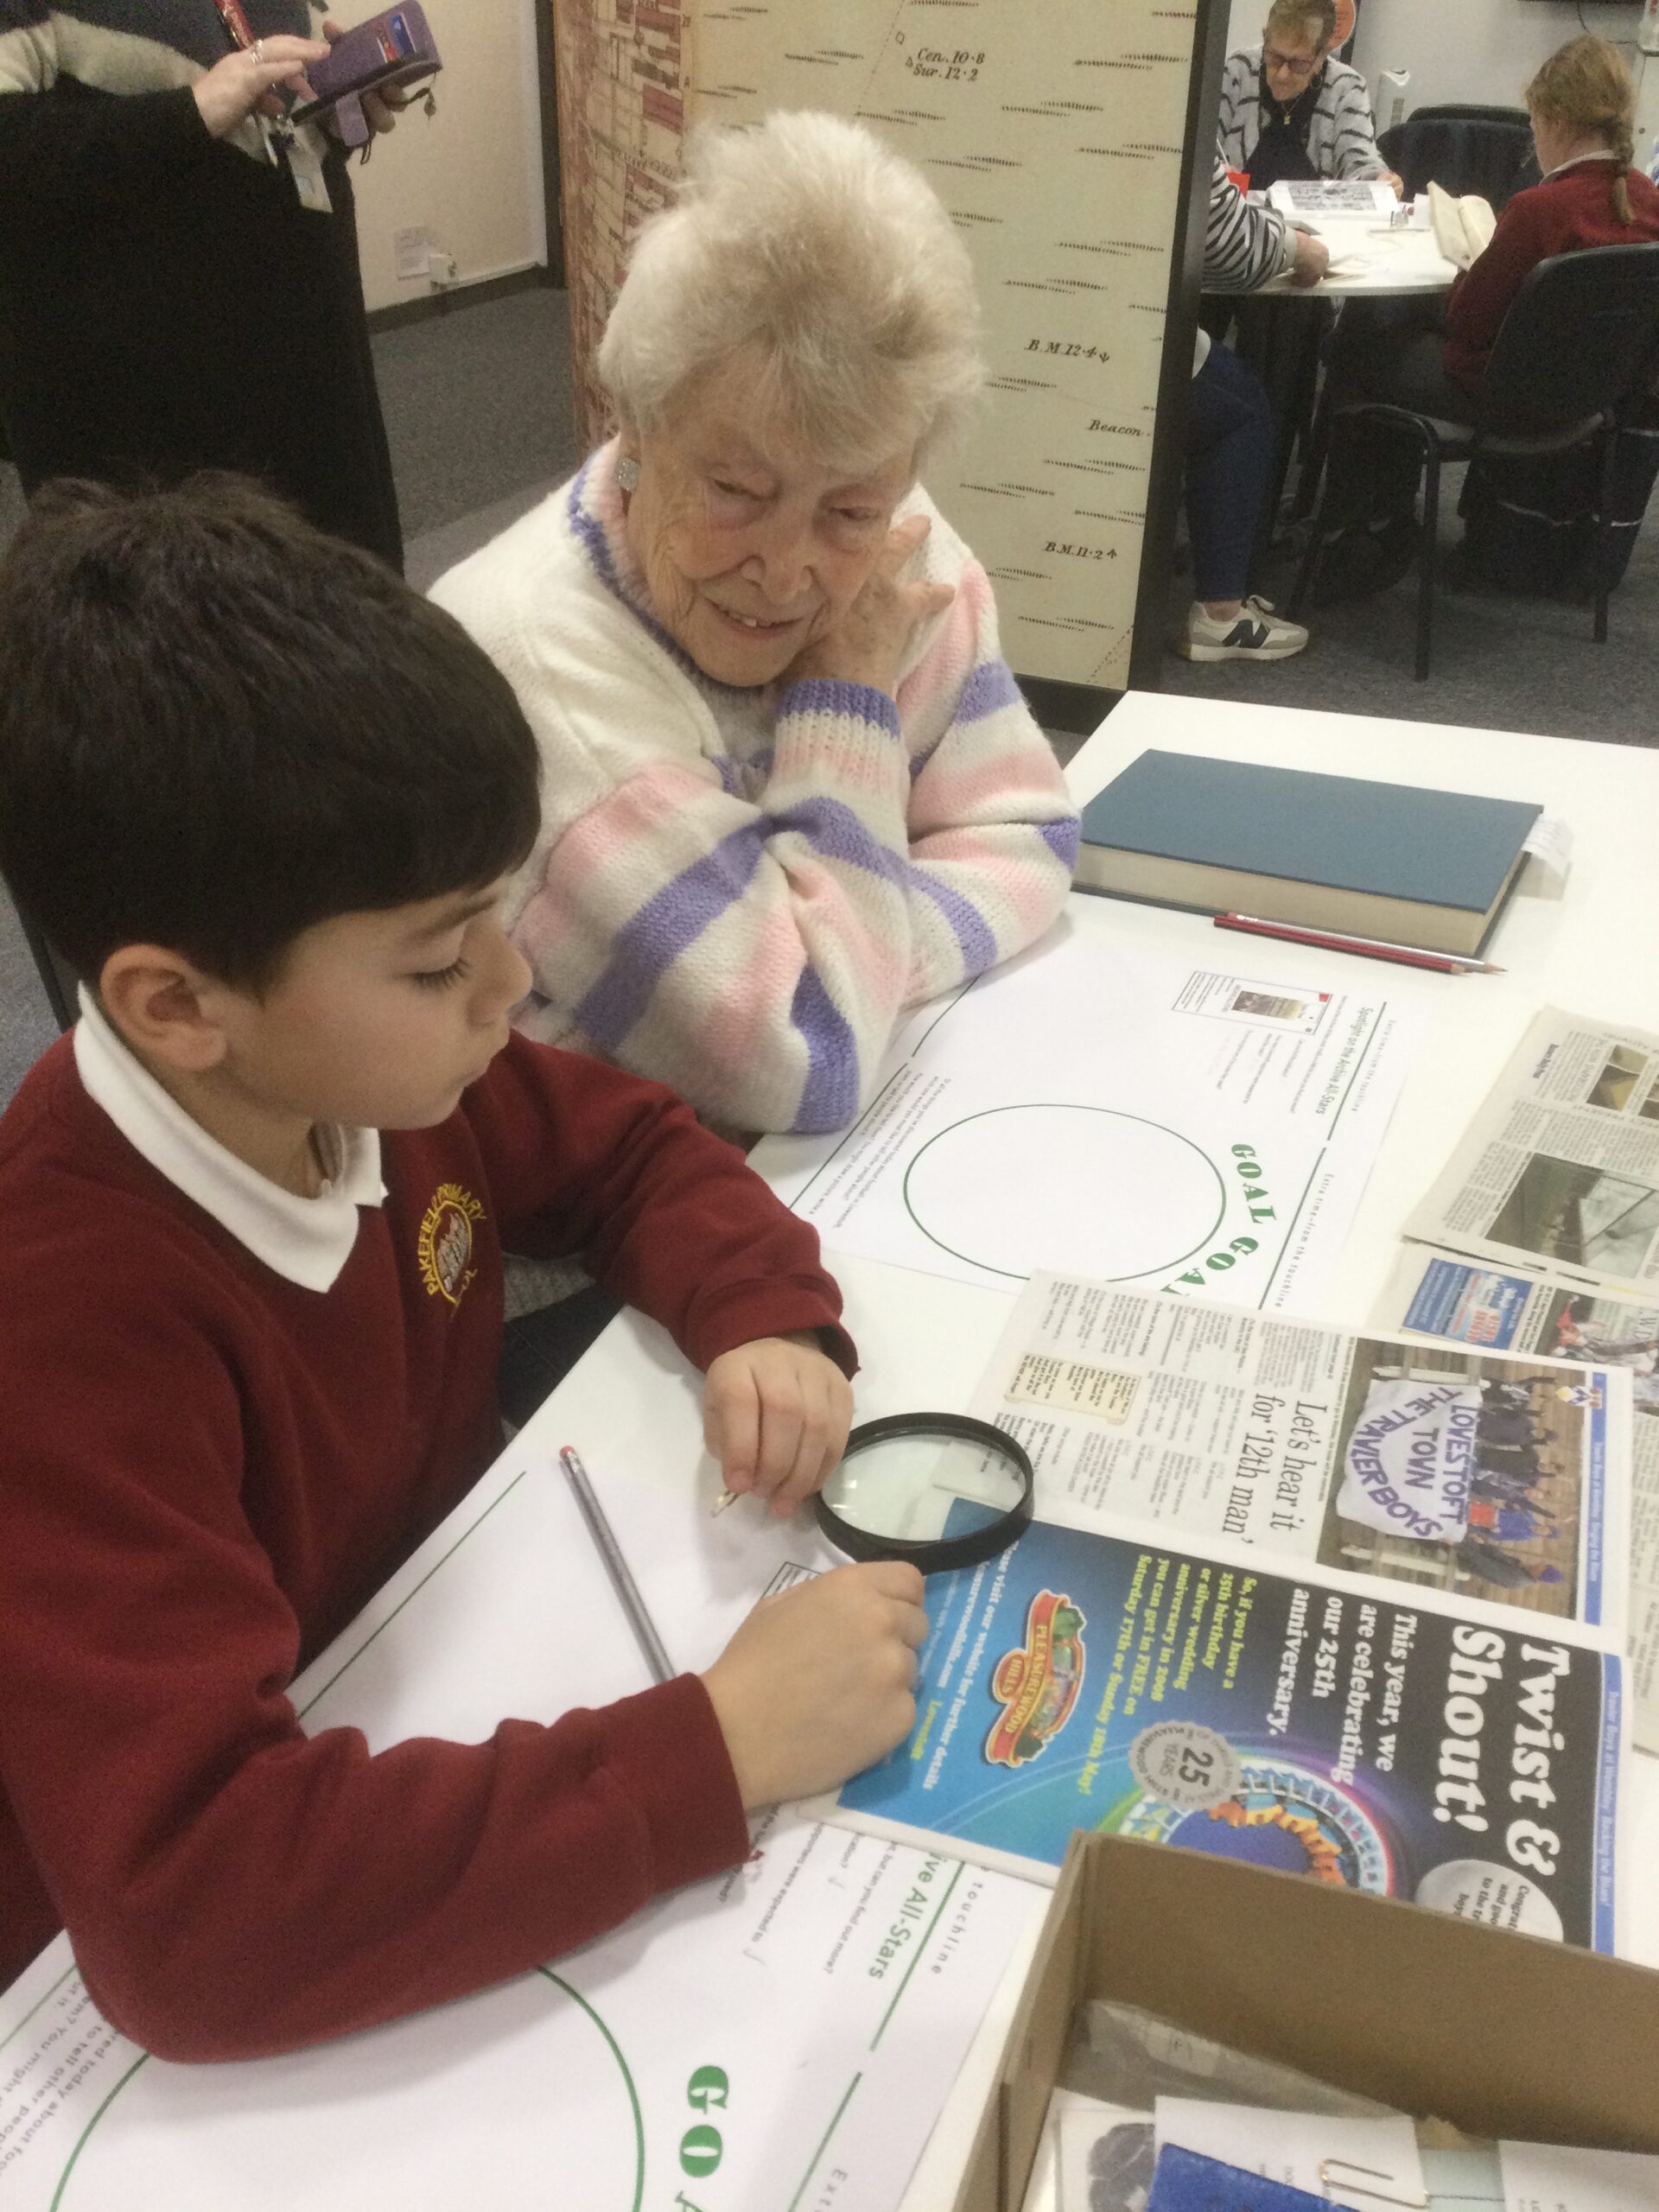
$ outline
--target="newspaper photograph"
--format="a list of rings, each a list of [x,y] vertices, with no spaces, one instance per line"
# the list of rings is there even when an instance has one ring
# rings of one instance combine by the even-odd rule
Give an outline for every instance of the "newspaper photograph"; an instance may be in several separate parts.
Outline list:
[[[1240,1310],[1178,1301],[1071,1277],[1037,1274],[1016,1303],[971,1409],[1017,1438],[1033,1461],[1039,1515],[1108,1529],[1120,1518],[1167,1523],[1185,1536],[1230,1539],[1283,1556],[1623,1633],[1631,1416],[1629,1377],[1618,1368],[1342,1331]]]
[[[1437,1248],[1407,1244],[1374,1318],[1378,1328],[1506,1353],[1534,1352],[1594,1369],[1622,1370],[1630,1379],[1633,1411],[1631,1426],[1629,1625],[1633,1740],[1640,1749],[1659,1755],[1659,1300],[1599,1295],[1554,1277],[1495,1268]]]
[[[1593,1290],[1659,1296],[1659,1035],[1592,1022],[1555,1008],[1540,1013],[1448,1164],[1405,1228],[1408,1236],[1476,1256],[1517,1264]]]

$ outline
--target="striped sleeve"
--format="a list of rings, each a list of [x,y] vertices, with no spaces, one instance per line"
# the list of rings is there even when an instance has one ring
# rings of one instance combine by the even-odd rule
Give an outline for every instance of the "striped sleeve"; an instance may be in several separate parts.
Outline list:
[[[1220,151],[1216,157],[1205,239],[1204,283],[1210,290],[1246,292],[1257,289],[1293,267],[1295,258],[1295,234],[1277,211],[1251,206],[1228,177]]]
[[[1219,110],[1218,147],[1225,167],[1241,170],[1247,169],[1259,136],[1259,55],[1243,51],[1229,55],[1223,73]]]
[[[1036,940],[1057,917],[1071,886],[1078,848],[1078,823],[1050,742],[1037,723],[1001,655],[994,594],[982,565],[970,556],[957,584],[957,596],[918,665],[898,688],[900,712],[911,737],[912,786],[907,823],[912,910],[907,1001],[919,1002],[993,966]],[[931,743],[931,729],[943,722],[943,735]]]
[[[187,81],[99,99],[64,95],[59,86],[74,74],[61,50],[65,36],[86,41],[84,28],[29,0],[0,0],[0,238],[24,241],[37,221],[121,205],[208,157],[214,145]],[[187,79],[200,72],[180,57],[172,74]],[[157,44],[155,50],[165,67],[170,50]]]
[[[736,1129],[824,1131],[845,1125],[860,1110],[898,1017],[908,1005],[969,978],[1032,943],[1057,916],[1071,884],[1077,826],[1056,760],[998,653],[989,584],[970,560],[952,604],[895,698],[858,683],[812,679],[789,684],[778,700],[766,780],[751,797],[713,769],[660,751],[593,801],[553,843],[513,932],[542,992],[569,1020],[559,1033],[673,1086],[709,1119]]]
[[[1317,164],[1320,173],[1346,181],[1370,180],[1384,175],[1388,166],[1378,150],[1368,91],[1363,77],[1350,66],[1332,64],[1327,72],[1327,83],[1318,104],[1317,118],[1320,148]]]

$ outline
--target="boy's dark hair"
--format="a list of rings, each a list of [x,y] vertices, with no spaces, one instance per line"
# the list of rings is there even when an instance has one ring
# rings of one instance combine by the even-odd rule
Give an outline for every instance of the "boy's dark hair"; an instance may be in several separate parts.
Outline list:
[[[202,474],[175,490],[128,493],[67,482],[43,493],[0,567],[0,868],[20,904],[81,976],[94,983],[105,959],[124,944],[155,942],[225,982],[257,990],[273,981],[292,942],[306,928],[340,914],[427,899],[487,884],[528,854],[539,822],[537,749],[508,683],[455,622],[365,551],[324,536],[251,481]]]

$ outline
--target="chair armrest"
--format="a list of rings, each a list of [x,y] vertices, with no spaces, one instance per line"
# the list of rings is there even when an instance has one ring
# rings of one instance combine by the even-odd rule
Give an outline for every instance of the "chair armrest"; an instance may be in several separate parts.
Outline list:
[[[1367,400],[1342,404],[1333,410],[1333,422],[1363,418],[1413,432],[1427,449],[1438,452],[1473,439],[1471,426],[1452,423],[1385,402]]]

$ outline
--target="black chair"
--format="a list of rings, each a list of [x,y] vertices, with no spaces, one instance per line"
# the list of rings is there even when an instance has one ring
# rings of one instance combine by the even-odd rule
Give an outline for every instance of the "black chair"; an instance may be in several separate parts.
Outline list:
[[[1392,429],[1420,448],[1423,471],[1423,524],[1418,554],[1419,595],[1415,676],[1422,681],[1429,675],[1440,477],[1444,464],[1485,454],[1498,458],[1536,458],[1562,454],[1594,442],[1598,455],[1597,587],[1593,636],[1598,644],[1607,639],[1611,487],[1621,410],[1634,402],[1659,365],[1659,244],[1601,247],[1546,258],[1529,272],[1507,312],[1478,394],[1472,423],[1447,422],[1378,400],[1338,404],[1331,412],[1333,445],[1347,425]],[[1288,607],[1288,618],[1295,620],[1316,575],[1331,495],[1329,480]]]
[[[1478,104],[1446,103],[1430,105],[1414,110],[1408,120],[1472,120],[1486,122],[1499,122],[1526,128],[1530,128],[1529,114],[1524,107]]]
[[[1389,167],[1402,176],[1408,197],[1422,194],[1432,181],[1454,194],[1479,194],[1498,212],[1520,186],[1521,171],[1535,153],[1530,126],[1524,112],[1498,109],[1424,109],[1382,132],[1377,149]]]

